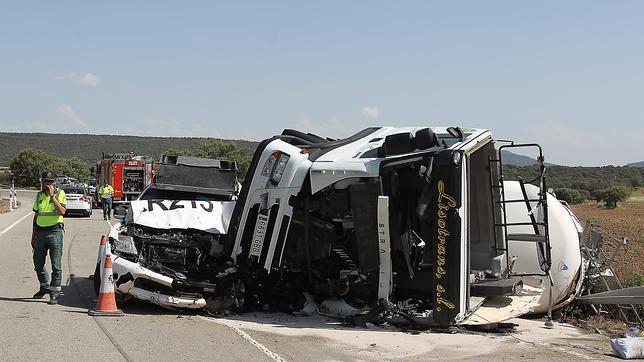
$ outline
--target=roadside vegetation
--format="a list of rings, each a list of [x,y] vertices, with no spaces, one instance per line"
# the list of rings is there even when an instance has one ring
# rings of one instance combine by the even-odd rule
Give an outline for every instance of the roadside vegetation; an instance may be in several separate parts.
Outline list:
[[[19,153],[10,163],[10,169],[14,181],[17,186],[38,187],[41,173],[46,170],[50,171],[58,175],[67,175],[82,180],[89,178],[91,169],[87,163],[76,157],[66,158],[58,157],[50,155],[40,150],[28,148]]]

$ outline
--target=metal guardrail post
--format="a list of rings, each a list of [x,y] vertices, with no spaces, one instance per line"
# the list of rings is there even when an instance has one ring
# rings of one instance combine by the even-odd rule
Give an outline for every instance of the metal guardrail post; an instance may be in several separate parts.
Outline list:
[[[17,196],[14,185],[14,181],[12,179],[12,184],[10,190],[9,189],[10,199],[10,205],[9,210],[12,211],[17,208]]]

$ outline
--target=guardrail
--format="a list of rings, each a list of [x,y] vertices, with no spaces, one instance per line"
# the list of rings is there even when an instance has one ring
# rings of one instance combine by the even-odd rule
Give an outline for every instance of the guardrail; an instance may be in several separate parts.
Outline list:
[[[10,204],[9,211],[13,211],[13,210],[18,208],[17,200],[17,196],[16,191],[14,186],[14,182],[12,180],[12,183],[11,187],[9,191],[10,197]]]

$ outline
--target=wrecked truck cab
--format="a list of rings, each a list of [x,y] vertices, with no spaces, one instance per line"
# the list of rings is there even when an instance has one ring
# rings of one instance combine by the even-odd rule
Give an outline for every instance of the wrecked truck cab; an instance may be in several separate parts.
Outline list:
[[[224,253],[226,236],[239,189],[236,163],[232,162],[185,157],[165,157],[158,165],[155,179],[141,194],[137,200],[132,201],[122,222],[111,227],[108,242],[108,251],[112,254],[114,279],[117,294],[151,302],[164,307],[189,308],[193,309],[206,308],[209,304],[228,305],[234,302],[230,299],[222,300],[225,296],[219,288],[223,287],[228,294],[233,289],[227,279],[228,275],[234,274],[235,269],[228,256]],[[103,269],[98,264],[96,275]]]
[[[336,140],[294,130],[285,130],[282,134],[261,142],[255,153],[230,223],[228,251],[235,263],[253,283],[251,295],[258,307],[295,311],[310,295],[318,302],[340,298],[354,307],[355,314],[367,314],[372,320],[382,315],[378,310],[420,322],[444,327],[463,322],[489,298],[517,295],[522,289],[521,278],[509,278],[506,234],[502,230],[501,194],[495,148],[490,131],[481,129],[372,127],[347,138]],[[508,313],[503,314],[504,319],[515,316]]]

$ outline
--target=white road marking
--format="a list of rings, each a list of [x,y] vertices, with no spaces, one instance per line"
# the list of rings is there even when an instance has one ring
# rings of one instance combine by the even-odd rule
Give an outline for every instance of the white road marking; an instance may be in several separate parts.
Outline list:
[[[286,361],[277,353],[273,352],[250,336],[250,335],[243,331],[239,328],[235,326],[230,325],[226,323],[220,323],[216,320],[207,317],[199,316],[201,318],[210,322],[216,323],[222,325],[224,325],[230,328],[243,338],[259,349],[261,351],[275,361],[284,362]]]
[[[0,236],[4,235],[7,232],[18,224],[26,218],[31,215],[32,215],[32,212],[30,212],[26,214],[18,220],[0,232]]]

